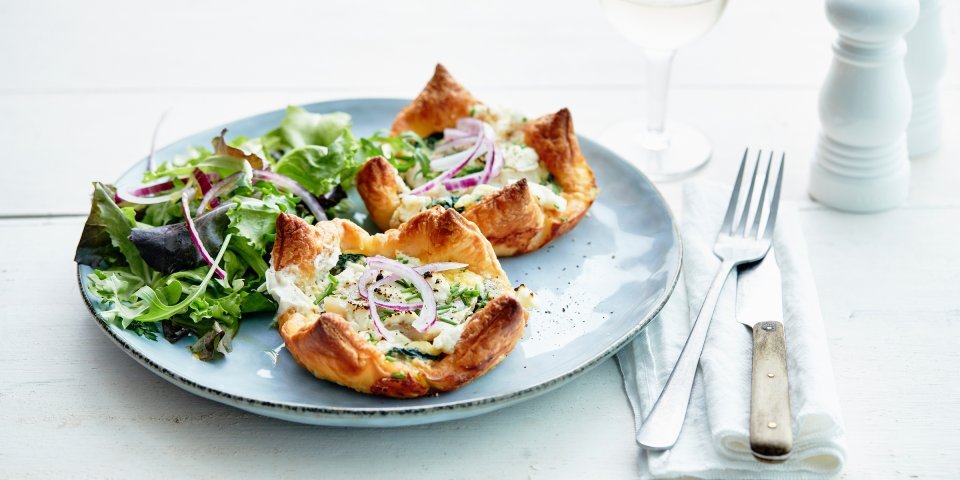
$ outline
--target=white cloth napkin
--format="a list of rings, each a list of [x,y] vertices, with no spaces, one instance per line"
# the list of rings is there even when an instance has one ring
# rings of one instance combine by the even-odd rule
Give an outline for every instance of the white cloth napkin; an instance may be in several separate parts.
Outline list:
[[[774,246],[782,277],[784,316],[794,440],[792,455],[785,463],[765,464],[754,460],[749,447],[749,422],[752,356],[752,333],[735,319],[736,282],[734,275],[729,278],[720,298],[708,335],[683,429],[676,446],[664,452],[641,451],[641,478],[668,478],[689,477],[725,479],[779,478],[788,479],[829,478],[841,472],[845,459],[845,447],[842,423],[818,299],[795,209],[791,204],[783,203],[774,236]],[[713,253],[713,243],[723,218],[730,190],[713,184],[693,183],[685,187],[681,227],[684,251],[683,272],[673,296],[659,316],[648,325],[636,340],[622,350],[617,357],[638,428],[654,404],[677,359],[720,260]]]

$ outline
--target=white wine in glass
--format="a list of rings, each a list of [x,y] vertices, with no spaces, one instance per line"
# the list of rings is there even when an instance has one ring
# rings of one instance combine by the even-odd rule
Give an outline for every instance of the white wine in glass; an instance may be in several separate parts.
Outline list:
[[[647,67],[647,120],[625,122],[612,126],[603,136],[603,141],[616,152],[639,166],[651,179],[660,181],[684,178],[699,170],[709,161],[712,149],[709,140],[700,132],[683,124],[665,121],[666,101],[671,63],[677,49],[698,39],[716,23],[726,6],[728,0],[600,0],[609,21],[619,33],[644,50]]]

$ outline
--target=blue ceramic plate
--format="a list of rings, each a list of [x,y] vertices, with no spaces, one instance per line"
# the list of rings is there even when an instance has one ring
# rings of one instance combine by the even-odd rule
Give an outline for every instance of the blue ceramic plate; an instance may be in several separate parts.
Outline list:
[[[582,150],[595,172],[601,193],[587,215],[573,231],[533,254],[502,260],[502,265],[514,284],[525,283],[537,293],[542,309],[531,313],[526,333],[513,352],[495,369],[457,391],[418,399],[400,400],[362,394],[315,378],[298,366],[285,349],[276,330],[269,328],[273,315],[245,318],[233,345],[234,349],[225,359],[207,363],[194,359],[186,347],[189,339],[173,345],[163,340],[151,341],[105,323],[98,313],[103,308],[88,291],[89,266],[80,266],[78,271],[82,293],[105,333],[131,356],[154,373],[195,394],[251,412],[297,422],[341,426],[401,426],[444,421],[486,413],[537,396],[562,385],[608,358],[639,332],[660,311],[676,284],[681,262],[681,246],[674,221],[662,197],[646,177],[617,155],[589,140],[580,137]],[[305,107],[314,112],[344,111],[352,115],[355,134],[360,137],[388,127],[406,99],[359,99],[317,103]],[[226,124],[231,135],[259,136],[278,125],[285,112],[278,110]],[[207,145],[224,125],[171,144],[155,154],[162,163],[193,145]],[[146,164],[145,158],[118,180],[120,184],[138,183]]]

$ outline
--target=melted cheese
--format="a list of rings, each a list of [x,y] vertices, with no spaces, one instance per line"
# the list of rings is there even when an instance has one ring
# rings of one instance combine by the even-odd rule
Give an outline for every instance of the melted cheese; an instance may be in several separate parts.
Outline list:
[[[283,313],[292,308],[302,313],[310,311],[315,308],[313,302],[296,283],[300,277],[300,273],[298,268],[294,266],[290,266],[277,273],[272,267],[266,271],[266,286],[268,291],[279,304],[278,313]]]

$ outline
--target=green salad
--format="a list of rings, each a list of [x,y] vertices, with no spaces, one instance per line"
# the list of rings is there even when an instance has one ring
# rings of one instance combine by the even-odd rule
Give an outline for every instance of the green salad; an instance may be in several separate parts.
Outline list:
[[[212,140],[211,147],[197,146],[167,164],[149,165],[140,185],[111,185],[95,182],[91,209],[74,260],[95,269],[88,277],[89,291],[103,303],[102,317],[120,327],[154,340],[161,336],[172,343],[189,336],[196,338],[190,349],[197,358],[207,361],[227,353],[244,314],[273,311],[278,307],[265,289],[265,274],[275,234],[276,217],[282,212],[295,214],[311,222],[342,215],[350,208],[346,193],[360,164],[361,146],[351,133],[351,117],[344,113],[316,114],[291,106],[279,126],[261,137],[226,139],[226,131]]]

